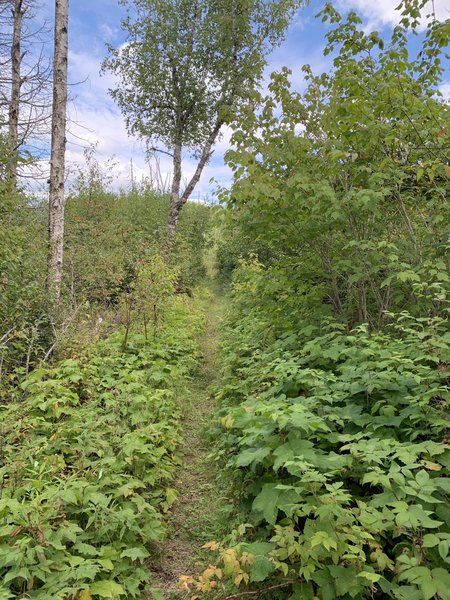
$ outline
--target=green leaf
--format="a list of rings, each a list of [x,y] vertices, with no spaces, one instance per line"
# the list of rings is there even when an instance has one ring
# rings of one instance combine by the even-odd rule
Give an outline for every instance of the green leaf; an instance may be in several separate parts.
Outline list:
[[[328,550],[332,549],[337,550],[337,544],[336,540],[331,537],[327,532],[323,531],[318,531],[310,538],[311,547],[315,548],[313,547],[320,545],[324,546],[325,549]]]
[[[288,600],[313,600],[314,596],[314,590],[313,586],[310,582],[308,583],[293,584],[293,595],[289,596]]]
[[[250,580],[253,582],[260,582],[265,580],[274,570],[274,566],[272,562],[268,559],[262,556],[258,556],[251,562],[250,569]]]
[[[420,583],[420,587],[422,591],[424,600],[428,600],[434,596],[437,592],[437,585],[432,581],[424,581]]]
[[[282,467],[286,462],[294,460],[296,458],[303,458],[309,462],[313,462],[316,457],[316,454],[313,449],[314,447],[313,443],[307,440],[299,439],[294,439],[278,447],[273,453],[276,458],[273,465],[275,471]]]
[[[423,538],[423,546],[426,548],[430,548],[438,545],[440,541],[438,536],[434,534],[425,534]]]
[[[252,507],[254,511],[261,513],[267,522],[271,524],[275,524],[278,511],[277,504],[281,491],[277,489],[276,484],[265,484],[262,489],[253,502]]]
[[[236,466],[239,467],[247,466],[253,463],[259,463],[270,453],[270,449],[266,446],[263,446],[259,448],[250,448],[243,451],[238,454],[236,460]]]
[[[114,569],[114,565],[112,561],[109,559],[98,559],[97,562],[107,571],[111,571]]]
[[[243,549],[247,552],[252,554],[256,556],[259,555],[267,555],[275,548],[275,544],[267,542],[254,542],[252,543],[243,545]]]
[[[112,580],[101,580],[93,583],[90,587],[90,592],[94,595],[99,596],[103,598],[116,598],[117,596],[126,595],[124,588],[119,584]]]
[[[447,540],[443,540],[439,542],[438,549],[439,555],[440,555],[443,560],[447,557],[449,550],[449,541]]]
[[[128,548],[122,551],[120,555],[121,558],[125,557],[129,557],[130,558],[134,561],[139,559],[141,560],[146,558],[150,555],[148,551],[145,549],[141,547],[137,547],[133,548]]]

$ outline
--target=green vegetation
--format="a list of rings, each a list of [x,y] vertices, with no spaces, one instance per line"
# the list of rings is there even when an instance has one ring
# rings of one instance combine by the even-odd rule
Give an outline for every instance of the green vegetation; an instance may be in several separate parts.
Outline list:
[[[127,15],[121,25],[126,34],[126,43],[117,48],[109,47],[109,56],[102,67],[116,75],[118,81],[110,92],[123,113],[128,130],[142,138],[151,152],[162,152],[172,157],[172,173],[167,243],[171,245],[182,209],[193,192],[208,161],[224,124],[231,122],[238,107],[247,100],[262,78],[267,56],[283,39],[287,28],[302,0],[234,0],[232,4],[227,0],[172,0],[162,3],[157,0],[120,0],[127,9]],[[182,164],[185,153],[190,153],[195,165],[193,175],[182,188]]]
[[[272,75],[268,91],[238,100],[233,145],[226,158],[234,173],[234,186],[221,192],[222,208],[187,202],[172,243],[166,237],[171,198],[144,185],[114,194],[108,189],[110,172],[101,169],[90,150],[67,204],[66,249],[61,306],[54,312],[45,291],[45,207],[0,183],[0,255],[0,598],[83,600],[105,598],[228,600],[257,597],[279,600],[450,600],[449,281],[449,109],[439,93],[446,48],[450,40],[449,24],[431,20],[423,32],[420,0],[403,2],[402,20],[388,41],[366,31],[356,13],[343,19],[330,4],[320,14],[330,25],[326,53],[333,57],[332,71],[318,76],[305,66],[306,91],[294,92],[286,68]],[[182,141],[201,151],[202,141],[188,128]],[[215,323],[226,303],[218,348]],[[417,34],[418,55],[410,54],[410,34]],[[202,115],[210,122],[216,106]]]
[[[1,410],[2,419],[0,528],[0,597],[57,598],[75,597],[85,600],[92,597],[141,597],[142,584],[147,583],[151,575],[144,563],[149,554],[149,543],[161,540],[164,534],[163,514],[177,498],[171,483],[179,463],[177,448],[180,441],[180,392],[197,362],[197,348],[194,337],[201,324],[201,317],[187,302],[177,301],[157,342],[149,345],[142,334],[130,335],[125,352],[121,335],[117,333],[97,343],[84,358],[63,360],[58,366],[37,368],[22,382],[15,399]]]
[[[54,351],[61,356],[71,348],[93,341],[92,334],[97,332],[98,319],[107,319],[109,312],[115,312],[124,295],[134,287],[137,273],[149,258],[158,254],[163,244],[169,203],[168,197],[146,188],[117,194],[108,191],[108,172],[102,173],[94,158],[90,156],[87,170],[79,175],[76,189],[68,199],[66,210],[66,245],[63,286],[60,314],[55,318],[45,289],[46,239],[47,207],[41,203],[32,203],[21,194],[7,194],[0,210],[0,291],[2,298],[0,309],[0,375],[4,386],[10,381],[13,385],[45,356],[56,342]],[[200,257],[206,244],[211,211],[207,205],[189,203],[182,216],[170,263],[178,273],[175,287],[178,291],[189,292],[206,273]],[[7,386],[0,389],[0,397],[8,395]],[[123,321],[123,313],[116,318]]]
[[[450,496],[448,428],[449,417],[448,248],[448,108],[438,96],[442,50],[449,42],[448,24],[430,23],[418,58],[408,57],[407,32],[418,27],[416,8],[405,9],[403,22],[387,45],[375,34],[365,34],[354,12],[344,21],[330,4],[321,15],[332,23],[326,52],[335,54],[333,72],[319,76],[304,68],[309,85],[303,95],[291,91],[288,70],[273,75],[268,96],[258,96],[249,110],[243,110],[228,158],[236,176],[233,190],[222,194],[228,210],[218,242],[222,280],[232,268],[231,307],[224,332],[223,379],[218,395],[220,408],[214,436],[219,446],[214,456],[223,469],[224,485],[232,486],[240,524],[226,539],[208,544],[216,558],[199,578],[185,576],[183,583],[193,596],[240,597],[243,591],[266,592],[266,596],[293,600],[349,598],[449,599]]]

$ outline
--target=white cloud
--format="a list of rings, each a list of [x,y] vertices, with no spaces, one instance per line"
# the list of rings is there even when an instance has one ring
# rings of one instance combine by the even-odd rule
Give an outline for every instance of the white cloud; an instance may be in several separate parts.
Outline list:
[[[439,88],[441,93],[442,93],[443,98],[446,102],[450,102],[450,81],[447,81]]]
[[[101,24],[99,29],[102,34],[103,40],[110,42],[117,38],[118,35],[120,31],[119,28],[115,27],[110,27],[108,24],[104,23],[102,24]]]
[[[401,12],[396,10],[401,0],[338,0],[337,5],[338,9],[342,11],[346,11],[354,9],[368,21],[367,25],[368,29],[374,29],[389,25],[389,26],[397,24],[401,18]],[[444,20],[450,18],[450,0],[434,0],[434,4],[436,13],[437,20]],[[431,12],[432,6],[431,0],[427,5],[423,12],[424,16]],[[423,22],[423,28],[425,25],[426,19],[424,17]]]

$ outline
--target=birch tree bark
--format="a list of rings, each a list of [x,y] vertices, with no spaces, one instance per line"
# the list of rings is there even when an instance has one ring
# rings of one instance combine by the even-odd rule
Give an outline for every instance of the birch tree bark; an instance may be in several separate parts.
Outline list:
[[[52,132],[50,172],[49,207],[49,220],[48,224],[49,240],[47,287],[55,308],[59,305],[61,290],[63,259],[64,217],[65,199],[64,195],[65,169],[67,91],[68,49],[68,0],[55,0],[54,60],[53,99]]]
[[[21,81],[21,63],[22,59],[21,52],[21,43],[22,23],[25,12],[23,4],[23,0],[14,0],[14,5],[12,6],[13,18],[13,37],[11,47],[11,93],[9,107],[8,140],[9,151],[12,153],[8,167],[8,178],[13,188],[16,187],[17,179],[17,168],[18,162],[17,157],[17,153],[19,145],[19,135],[18,133],[19,119]]]
[[[182,150],[181,143],[177,143],[175,146],[173,156],[173,176],[171,189],[169,213],[168,224],[168,244],[169,248],[176,231],[180,210],[180,192],[182,172]]]

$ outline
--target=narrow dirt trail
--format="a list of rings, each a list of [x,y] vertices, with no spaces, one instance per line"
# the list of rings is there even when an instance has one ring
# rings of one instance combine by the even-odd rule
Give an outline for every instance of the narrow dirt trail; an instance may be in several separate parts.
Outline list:
[[[194,574],[200,570],[199,549],[203,543],[211,540],[217,528],[216,523],[217,512],[225,500],[217,486],[216,474],[208,458],[211,448],[205,442],[202,433],[210,418],[213,410],[213,403],[209,388],[217,379],[217,300],[211,296],[205,303],[206,320],[205,329],[200,340],[200,345],[203,359],[199,369],[186,391],[190,401],[190,408],[186,412],[183,424],[184,440],[182,446],[183,462],[180,467],[175,485],[179,495],[179,499],[172,509],[168,524],[169,529],[167,538],[161,546],[159,558],[151,565],[153,586],[160,589],[164,598],[168,600],[178,600],[189,597],[179,591],[177,585],[179,577],[186,574]]]

